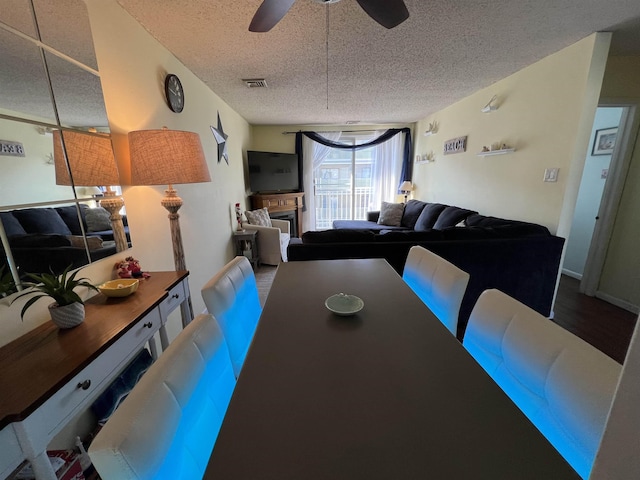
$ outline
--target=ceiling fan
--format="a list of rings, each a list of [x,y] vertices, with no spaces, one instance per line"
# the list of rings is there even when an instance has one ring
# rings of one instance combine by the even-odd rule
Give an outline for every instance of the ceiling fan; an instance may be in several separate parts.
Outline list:
[[[409,13],[405,5],[403,0],[357,0],[358,3],[371,18],[383,26],[389,29],[393,28],[403,22],[409,17]],[[254,32],[267,32],[273,28],[285,15],[296,0],[264,0],[256,12],[249,27],[249,31]],[[341,0],[313,0],[319,3],[336,3]]]

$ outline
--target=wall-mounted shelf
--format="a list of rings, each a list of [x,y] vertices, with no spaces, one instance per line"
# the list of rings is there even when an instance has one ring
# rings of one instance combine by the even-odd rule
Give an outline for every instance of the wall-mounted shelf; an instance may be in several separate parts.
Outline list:
[[[482,151],[478,153],[477,152],[477,156],[489,156],[506,154],[511,153],[515,151],[515,148],[506,148],[508,149],[503,149],[487,151]]]
[[[424,136],[430,136],[436,134],[438,130],[438,123],[434,121],[434,122],[429,123],[428,128],[424,133]]]

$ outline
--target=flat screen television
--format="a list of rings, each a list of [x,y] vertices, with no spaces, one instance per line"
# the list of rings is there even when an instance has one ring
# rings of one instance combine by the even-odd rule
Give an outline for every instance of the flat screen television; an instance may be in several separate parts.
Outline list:
[[[297,154],[253,151],[247,151],[249,178],[250,188],[253,193],[279,193],[296,192],[300,191],[298,158]]]

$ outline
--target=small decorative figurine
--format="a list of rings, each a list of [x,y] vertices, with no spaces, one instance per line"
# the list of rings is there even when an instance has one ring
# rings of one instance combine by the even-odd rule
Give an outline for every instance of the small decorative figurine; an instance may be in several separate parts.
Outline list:
[[[115,268],[119,277],[122,278],[149,278],[150,274],[143,272],[140,265],[139,261],[133,257],[129,256],[115,264]]]
[[[489,150],[490,149],[486,146],[483,146],[482,148],[482,152],[488,152]]]
[[[241,232],[245,230],[242,227],[242,212],[241,210],[240,203],[236,203],[235,206],[235,210],[237,223],[237,225],[238,223],[236,231]]]

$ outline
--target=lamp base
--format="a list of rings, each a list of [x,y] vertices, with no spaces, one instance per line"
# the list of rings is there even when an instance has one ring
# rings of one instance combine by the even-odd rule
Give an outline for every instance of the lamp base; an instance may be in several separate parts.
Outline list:
[[[171,183],[165,191],[165,197],[162,198],[161,205],[169,212],[168,216],[170,223],[175,270],[180,271],[187,270],[183,246],[179,221],[179,216],[178,212],[184,202],[177,194]],[[181,314],[183,327],[189,324],[193,318],[193,311],[190,294],[187,297],[188,303],[181,303]]]
[[[186,270],[186,265],[179,221],[179,216],[178,212],[183,204],[183,200],[177,195],[177,191],[170,184],[168,188],[165,192],[165,197],[162,198],[161,205],[169,212],[168,216],[170,223],[174,260],[174,264],[177,271]]]
[[[105,192],[105,197],[98,202],[101,207],[105,208],[110,214],[110,219],[117,251],[120,252],[129,248],[123,223],[121,214],[119,212],[124,205],[124,200],[120,197],[116,196],[114,191],[108,190],[110,191]]]

